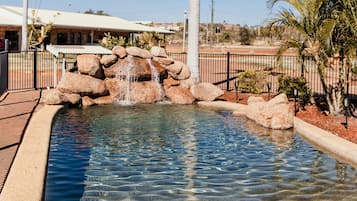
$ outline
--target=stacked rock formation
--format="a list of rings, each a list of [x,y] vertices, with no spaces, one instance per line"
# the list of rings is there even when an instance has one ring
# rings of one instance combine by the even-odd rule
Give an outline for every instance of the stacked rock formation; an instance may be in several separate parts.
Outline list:
[[[55,89],[45,91],[42,102],[49,105],[56,104],[80,104],[84,106],[88,106],[98,104],[110,104],[116,101],[124,100],[136,103],[154,103],[164,100],[168,100],[175,104],[192,104],[196,100],[212,101],[222,95],[223,91],[214,85],[207,83],[193,83],[190,78],[191,74],[189,67],[185,64],[168,57],[165,49],[158,47],[154,47],[149,51],[135,47],[130,47],[126,48],[119,46],[113,48],[111,55],[105,55],[101,57],[97,55],[81,55],[77,56],[77,72],[66,72],[63,78]]]

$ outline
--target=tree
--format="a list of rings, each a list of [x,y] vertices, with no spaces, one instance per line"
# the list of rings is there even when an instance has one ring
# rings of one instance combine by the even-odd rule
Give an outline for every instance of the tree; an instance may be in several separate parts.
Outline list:
[[[295,39],[289,39],[285,41],[280,48],[279,53],[280,55],[290,47],[297,48],[300,56],[309,55],[313,56],[315,61],[317,64],[317,68],[324,93],[325,93],[327,103],[330,114],[337,114],[341,112],[343,107],[342,104],[343,90],[341,87],[341,79],[336,86],[327,84],[327,77],[326,70],[328,66],[329,57],[334,54],[332,36],[337,23],[336,19],[332,18],[328,9],[327,9],[331,1],[327,0],[268,0],[272,7],[278,2],[284,2],[290,5],[292,9],[282,8],[277,17],[272,20],[272,24],[280,24],[298,31],[302,35],[303,39],[302,41]]]
[[[250,45],[252,40],[252,38],[249,28],[246,26],[245,26],[241,28],[240,31],[240,41],[242,45]]]
[[[90,14],[97,15],[110,16],[110,15],[106,13],[102,10],[99,10],[95,11],[91,9],[88,10],[83,12],[85,13],[83,14]]]

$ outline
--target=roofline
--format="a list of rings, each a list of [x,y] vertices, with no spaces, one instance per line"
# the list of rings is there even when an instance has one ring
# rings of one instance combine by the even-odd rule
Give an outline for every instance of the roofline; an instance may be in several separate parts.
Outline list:
[[[176,33],[168,30],[153,27],[139,24],[135,25],[142,26],[142,29],[138,28],[137,30],[129,29],[116,29],[111,27],[107,28],[105,27],[101,28],[95,27],[86,27],[69,25],[69,26],[62,24],[56,24],[56,22],[53,22],[53,27],[58,28],[73,28],[85,30],[97,30],[106,31],[129,32],[136,33],[147,32],[151,32],[163,34],[172,34]],[[0,8],[4,9],[15,14],[16,15],[20,16],[23,14],[21,13],[20,13],[15,10],[11,9],[11,7],[17,8],[17,9],[21,7],[19,7],[3,5],[0,5]],[[80,13],[65,11],[54,10],[42,9],[38,9],[41,10],[46,11],[50,11],[62,13],[70,13],[81,14],[85,15],[85,13]],[[126,20],[116,16],[105,16],[108,17],[115,18],[127,21],[128,22],[135,24],[135,23],[136,22]],[[19,24],[8,24],[5,26],[13,26],[17,27],[22,25]],[[36,23],[36,25],[42,25],[46,24],[40,21],[40,23]],[[29,16],[29,21],[33,19]],[[28,8],[31,9],[35,9],[33,8]]]

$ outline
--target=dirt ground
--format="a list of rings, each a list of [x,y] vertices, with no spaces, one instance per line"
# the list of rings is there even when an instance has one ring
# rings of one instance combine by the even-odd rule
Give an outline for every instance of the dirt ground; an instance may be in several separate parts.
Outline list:
[[[346,120],[344,115],[334,116],[328,115],[317,106],[315,105],[310,105],[303,108],[299,108],[297,113],[297,117],[307,122],[332,133],[345,139],[357,144],[357,118],[348,117],[348,124],[347,129],[345,124]],[[236,102],[236,94],[233,92],[225,92],[223,99],[232,102]],[[247,104],[248,97],[255,94],[242,94],[238,93],[239,103],[243,104]],[[265,100],[268,100],[269,98],[268,94],[258,95],[263,96]]]

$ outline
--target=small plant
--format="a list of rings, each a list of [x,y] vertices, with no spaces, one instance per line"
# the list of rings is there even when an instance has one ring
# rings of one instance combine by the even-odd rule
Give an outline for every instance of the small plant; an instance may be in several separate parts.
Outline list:
[[[294,89],[297,89],[298,93],[298,95],[297,99],[303,106],[309,103],[310,102],[311,94],[311,89],[308,88],[306,79],[303,77],[279,76],[278,81],[279,85],[278,92],[280,93],[284,93],[290,98],[294,98]]]
[[[238,88],[239,90],[240,91],[244,93],[253,93],[257,94],[262,93],[262,91],[264,88],[266,81],[267,76],[267,72],[263,71],[244,71],[246,72],[239,73],[237,77],[238,82],[239,80],[239,84]]]
[[[117,45],[125,47],[127,46],[127,43],[124,37],[120,36],[118,36],[120,37],[112,36],[109,31],[108,33],[104,33],[104,37],[103,38],[100,42],[100,45],[111,50]]]

